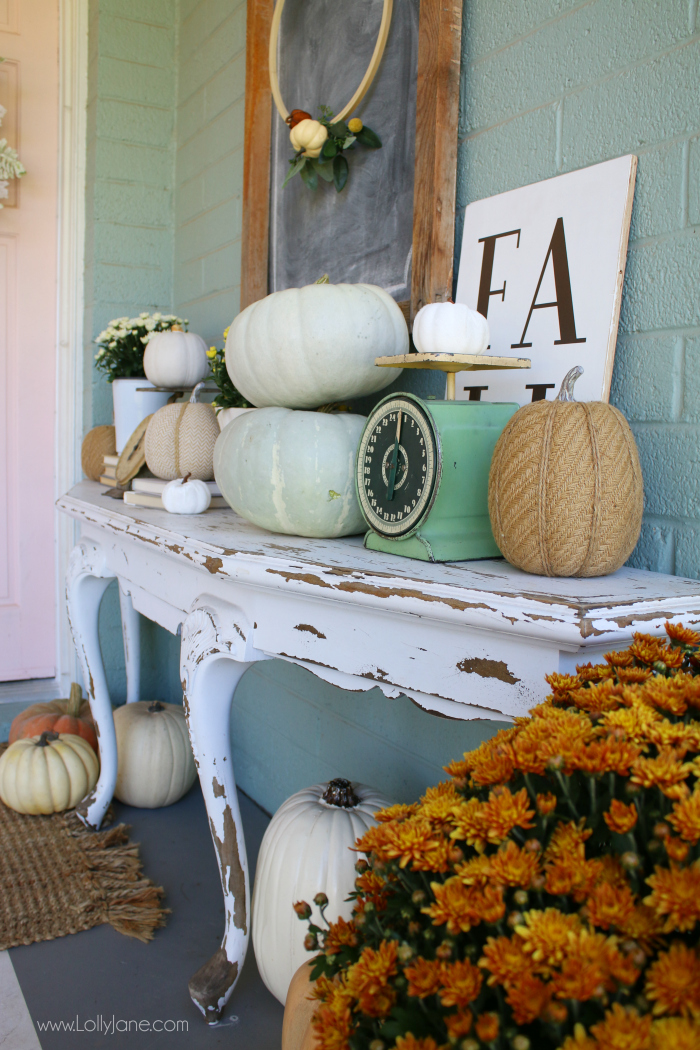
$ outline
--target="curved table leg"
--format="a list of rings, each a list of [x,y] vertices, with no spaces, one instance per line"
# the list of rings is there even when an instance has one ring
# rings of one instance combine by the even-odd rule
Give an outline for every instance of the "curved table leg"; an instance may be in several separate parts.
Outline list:
[[[98,546],[81,542],[71,551],[66,583],[68,616],[98,737],[100,758],[100,775],[95,788],[77,807],[78,816],[90,827],[98,829],[113,796],[117,773],[117,751],[111,701],[109,696],[99,642],[98,625],[99,608],[104,592],[114,577],[108,568],[102,552]]]
[[[181,667],[186,716],[220,872],[225,908],[225,930],[221,947],[190,980],[188,991],[210,1025],[218,1021],[240,975],[246,955],[250,931],[249,882],[245,845],[230,751],[230,713],[233,696],[238,682],[251,663],[236,659],[229,646],[219,633],[216,614],[210,609],[198,609],[187,618],[182,631]]]
[[[139,614],[134,608],[131,595],[122,588],[122,584],[120,579],[119,584],[119,592],[127,687],[126,703],[138,702],[140,698],[140,629]]]

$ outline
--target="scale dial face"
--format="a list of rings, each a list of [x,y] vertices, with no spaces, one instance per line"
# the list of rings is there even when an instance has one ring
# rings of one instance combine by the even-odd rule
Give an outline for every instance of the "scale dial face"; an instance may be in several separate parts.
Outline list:
[[[432,505],[440,470],[440,450],[436,429],[428,413],[416,401],[398,394],[378,405],[369,417],[359,446],[357,462],[357,489],[362,511],[370,527],[381,536],[399,538],[416,530]]]

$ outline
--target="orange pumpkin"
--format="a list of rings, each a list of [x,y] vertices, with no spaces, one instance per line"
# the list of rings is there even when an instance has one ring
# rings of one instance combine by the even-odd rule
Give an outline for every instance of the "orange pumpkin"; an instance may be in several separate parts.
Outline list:
[[[20,739],[36,736],[40,736],[42,732],[52,731],[63,735],[68,734],[76,735],[87,741],[97,754],[98,749],[97,736],[88,701],[83,699],[80,685],[72,683],[69,699],[36,704],[29,707],[15,717],[10,728],[9,739],[10,744]]]

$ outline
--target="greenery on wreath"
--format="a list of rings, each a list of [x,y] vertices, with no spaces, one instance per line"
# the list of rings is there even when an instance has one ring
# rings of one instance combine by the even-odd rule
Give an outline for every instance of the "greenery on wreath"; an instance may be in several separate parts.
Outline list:
[[[668,642],[638,633],[628,650],[608,653],[603,664],[579,666],[575,675],[548,675],[552,694],[531,713],[446,768],[452,779],[428,790],[418,803],[385,809],[356,845],[368,858],[359,860],[352,921],[310,926],[305,943],[310,952],[322,948],[313,968],[318,1006],[313,1023],[319,1050],[615,1050],[696,1050],[700,1045],[700,720],[700,633],[667,623]],[[302,919],[311,917],[311,906],[301,901],[294,908]],[[314,902],[324,914],[328,899],[320,893]]]
[[[229,375],[225,361],[225,348],[219,348],[212,346],[207,352],[214,381],[219,389],[219,392],[212,403],[219,409],[245,407],[253,407],[235,387]],[[224,330],[223,337],[225,345],[230,326]]]
[[[96,368],[104,373],[109,383],[120,378],[144,378],[143,358],[145,347],[152,336],[156,332],[169,330],[176,325],[185,330],[189,322],[173,315],[164,315],[159,312],[152,314],[143,311],[138,317],[123,317],[112,320],[94,341],[100,348],[95,356]]]
[[[7,139],[3,137],[0,141],[0,200],[9,198],[9,180],[18,179],[27,173],[19,158],[17,151],[8,144]],[[7,112],[6,108],[0,104],[0,126]],[[6,58],[0,56],[0,63],[5,62]],[[0,210],[4,207],[0,202]]]
[[[317,190],[319,178],[334,185],[337,193],[343,189],[348,179],[349,167],[345,152],[354,150],[356,142],[372,149],[382,148],[382,143],[378,135],[358,118],[353,118],[349,121],[334,121],[332,110],[326,106],[319,106],[321,117],[314,121],[306,111],[294,109],[286,119],[290,129],[290,139],[296,151],[295,155],[290,161],[290,167],[283,183],[283,189],[297,173],[309,189]]]

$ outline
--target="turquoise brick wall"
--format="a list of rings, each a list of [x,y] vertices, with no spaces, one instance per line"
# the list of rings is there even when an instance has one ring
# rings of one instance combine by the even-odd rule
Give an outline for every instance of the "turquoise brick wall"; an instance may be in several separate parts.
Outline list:
[[[88,130],[85,265],[85,427],[112,421],[111,387],[94,368],[94,338],[113,317],[172,308],[174,233],[175,112],[177,72],[176,57],[177,0],[89,0]],[[118,596],[115,583],[106,594],[100,611],[100,637],[112,696],[119,702],[125,698],[125,679]],[[163,676],[171,692],[177,685],[177,648],[163,631],[144,621],[143,679],[145,688],[158,688]]]
[[[700,296],[697,289],[700,266],[700,44],[697,0],[665,0],[661,3],[609,0],[580,3],[569,0],[512,0],[495,6],[487,0],[465,0],[458,175],[458,241],[465,208],[471,201],[627,153],[637,154],[639,161],[611,399],[630,420],[638,443],[645,482],[646,509],[641,539],[629,562],[637,567],[700,578],[700,462],[697,454],[700,417]]]
[[[177,120],[174,299],[178,313],[190,319],[190,327],[212,344],[222,345],[222,333],[239,310],[240,278],[245,68],[245,0],[180,0]]]
[[[643,534],[631,562],[644,567],[700,578],[700,462],[697,455],[700,414],[700,297],[696,291],[700,260],[700,44],[696,0],[578,0],[465,0],[458,178],[457,254],[464,211],[470,201],[626,153],[637,153],[639,165],[612,398],[632,422],[642,455],[647,501]],[[109,317],[157,305],[173,308],[190,318],[192,328],[213,342],[239,309],[245,4],[226,0],[110,0],[94,0],[91,6],[90,139],[88,300],[89,331],[98,331]],[[240,682],[232,715],[232,742],[240,786],[271,811],[294,789],[335,774],[371,781],[395,798],[408,799],[441,777],[441,764],[495,732],[497,722],[456,723],[425,715],[405,698],[389,701],[378,692],[347,694],[292,666],[272,661],[250,670]],[[144,689],[177,700],[177,640],[149,624],[144,626]],[[102,611],[102,635],[116,697],[123,688],[123,667],[114,601]],[[125,200],[136,201],[155,222],[134,221],[139,208],[120,210]],[[421,377],[421,391],[441,394],[437,376]],[[107,401],[97,385],[94,401],[105,419]],[[138,254],[144,242],[158,246],[154,253]],[[152,301],[143,303],[142,288],[153,289]]]

